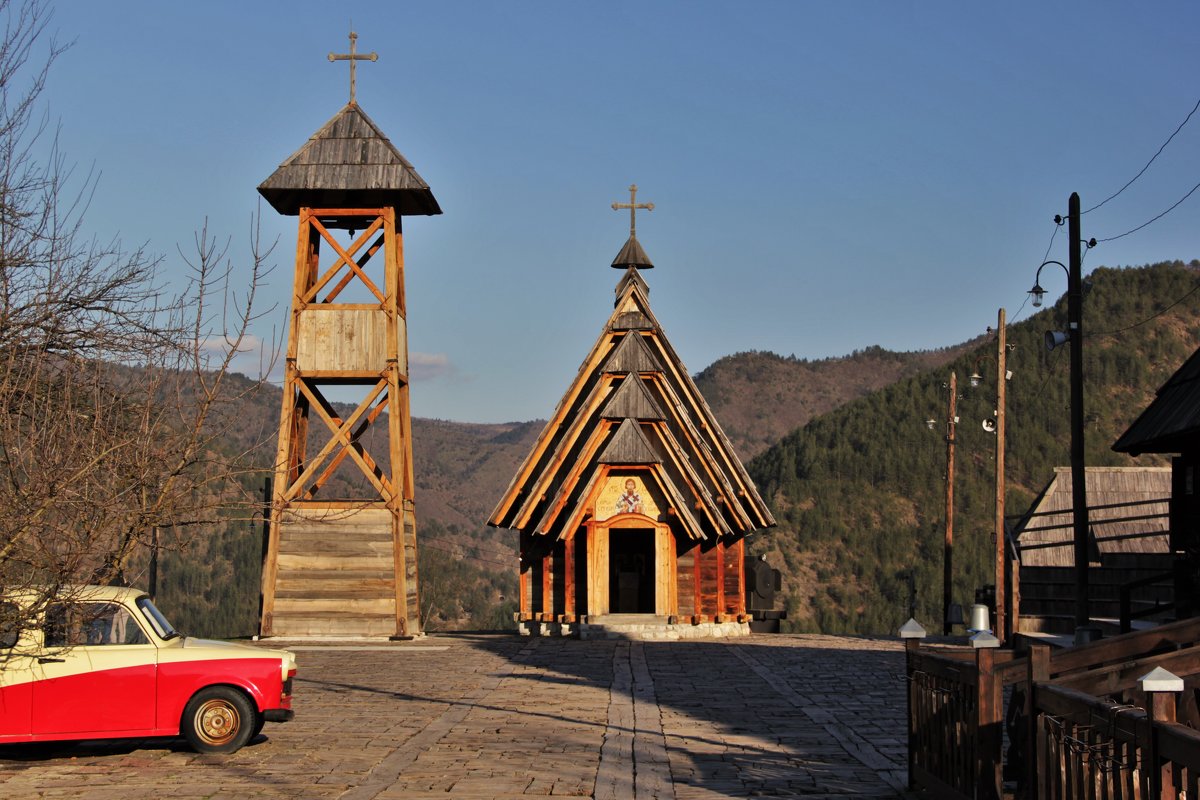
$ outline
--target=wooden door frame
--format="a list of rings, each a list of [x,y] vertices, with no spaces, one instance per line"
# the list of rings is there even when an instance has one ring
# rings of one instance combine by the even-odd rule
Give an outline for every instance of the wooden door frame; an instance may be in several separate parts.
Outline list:
[[[655,614],[662,616],[676,615],[678,610],[675,543],[669,524],[641,514],[620,514],[601,521],[590,520],[586,523],[587,535],[587,614],[592,615],[610,614],[611,603],[609,587],[610,530],[635,529],[654,531],[654,574]]]

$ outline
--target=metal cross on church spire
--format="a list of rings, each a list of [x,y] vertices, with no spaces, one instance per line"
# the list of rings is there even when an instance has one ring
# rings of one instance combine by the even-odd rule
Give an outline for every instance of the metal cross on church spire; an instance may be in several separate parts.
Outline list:
[[[629,188],[631,199],[629,203],[624,203],[614,202],[611,206],[613,210],[619,210],[627,208],[630,210],[631,228],[630,238],[636,238],[636,220],[635,215],[637,209],[644,209],[651,212],[654,208],[654,203],[644,203],[640,204],[636,202],[636,195],[638,187],[633,183]]]
[[[346,54],[329,53],[328,58],[329,62],[348,60],[350,64],[350,103],[355,104],[356,62],[361,60],[374,62],[378,60],[378,54],[373,51],[368,54],[357,54],[356,47],[357,33],[351,31],[349,35],[350,41],[350,52]]]

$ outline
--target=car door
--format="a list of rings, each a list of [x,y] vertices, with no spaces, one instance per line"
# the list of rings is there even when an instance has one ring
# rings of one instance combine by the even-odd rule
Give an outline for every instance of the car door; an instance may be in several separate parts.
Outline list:
[[[93,733],[147,731],[155,728],[157,660],[157,649],[140,625],[138,616],[117,602],[71,601],[51,603],[47,610],[44,629],[45,650],[37,660],[41,678],[33,682],[32,711],[32,734]]]
[[[34,644],[22,635],[22,613],[18,604],[11,602],[0,602],[0,737],[28,737],[31,730],[31,714],[33,667],[36,662],[31,649]]]

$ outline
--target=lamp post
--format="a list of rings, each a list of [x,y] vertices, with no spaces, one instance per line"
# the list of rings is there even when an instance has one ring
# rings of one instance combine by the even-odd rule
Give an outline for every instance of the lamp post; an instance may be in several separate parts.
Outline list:
[[[1039,282],[1041,269],[1049,264],[1056,264],[1066,270],[1068,282],[1068,329],[1066,336],[1070,349],[1071,458],[1075,580],[1075,642],[1081,644],[1096,638],[1096,631],[1090,625],[1088,574],[1088,516],[1084,449],[1082,355],[1082,262],[1080,222],[1080,199],[1077,193],[1072,193],[1069,200],[1068,226],[1069,232],[1069,268],[1058,261],[1047,261],[1039,266],[1034,287],[1030,290],[1034,307],[1040,306],[1045,292]],[[1061,339],[1048,332],[1046,338],[1047,348],[1052,349],[1061,343]]]

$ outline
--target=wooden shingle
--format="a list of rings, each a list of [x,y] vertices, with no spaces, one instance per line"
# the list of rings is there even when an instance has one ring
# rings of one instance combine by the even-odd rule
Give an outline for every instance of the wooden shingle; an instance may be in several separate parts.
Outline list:
[[[394,207],[399,215],[434,215],[442,212],[428,185],[405,158],[356,103],[349,103],[312,136],[305,145],[286,159],[274,173],[258,186],[259,193],[281,214],[296,215],[301,207],[320,208],[369,208]]]
[[[1179,453],[1196,448],[1200,443],[1200,350],[1197,350],[1158,391],[1156,397],[1113,446],[1114,451],[1138,455],[1142,453]]]

